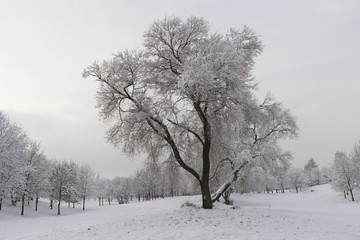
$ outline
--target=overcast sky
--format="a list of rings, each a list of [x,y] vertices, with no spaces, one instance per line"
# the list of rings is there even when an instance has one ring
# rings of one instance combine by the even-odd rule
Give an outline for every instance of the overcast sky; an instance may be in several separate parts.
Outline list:
[[[360,0],[323,0],[243,1],[237,0],[229,1],[191,0],[173,1],[167,0],[155,1],[104,1],[42,0],[0,1],[0,109],[24,128],[32,139],[40,141],[47,156],[51,158],[71,160],[80,164],[87,162],[104,177],[129,176],[141,166],[141,156],[127,156],[104,141],[104,133],[108,126],[100,121],[95,104],[96,83],[91,79],[82,79],[81,74],[83,69],[95,60],[109,59],[112,54],[125,49],[134,49],[141,45],[143,33],[153,21],[168,16],[179,16],[185,19],[190,16],[200,16],[209,21],[212,31],[223,33],[231,27],[240,28],[246,24],[255,30],[265,45],[264,53],[258,58],[254,73],[259,85],[259,96],[263,96],[268,90],[296,116],[300,130],[298,139],[284,142],[283,147],[294,154],[293,166],[302,167],[311,156],[322,167],[330,167],[336,150],[349,152],[360,139]]]

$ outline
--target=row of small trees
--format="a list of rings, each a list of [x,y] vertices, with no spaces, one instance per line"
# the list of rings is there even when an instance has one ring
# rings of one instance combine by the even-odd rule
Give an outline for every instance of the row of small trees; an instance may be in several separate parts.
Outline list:
[[[102,178],[88,165],[86,164],[80,166],[73,162],[51,160],[46,157],[41,148],[40,144],[30,139],[21,126],[11,122],[5,114],[0,111],[0,211],[2,208],[3,204],[14,205],[21,203],[21,215],[24,215],[25,208],[26,204],[30,205],[30,200],[35,200],[35,211],[37,211],[40,197],[49,199],[51,209],[57,204],[58,215],[60,215],[60,207],[62,202],[72,203],[74,208],[76,203],[82,202],[83,211],[85,208],[85,203],[88,198],[98,198],[99,202],[99,206],[104,206],[104,199],[110,204],[113,199],[117,200],[119,204],[126,203],[134,197],[138,198],[138,200],[148,200],[156,198],[189,194],[189,183],[183,180],[184,174],[177,165],[170,161],[161,165],[153,161],[148,161],[143,168],[136,173],[134,177],[116,177],[111,180]]]
[[[4,113],[0,112],[0,211],[4,200],[9,200],[14,205],[21,198],[22,209],[21,212],[22,216],[24,212],[25,199],[30,193],[36,196],[40,195],[41,189],[40,185],[42,181],[43,169],[45,157],[40,149],[40,145],[34,141],[30,140],[29,138],[21,127],[15,123],[11,123],[8,118]]]
[[[332,185],[335,190],[339,191],[344,192],[345,199],[347,195],[350,191],[351,198],[353,202],[355,200],[353,191],[356,189],[360,189],[360,143],[356,144],[353,149],[353,150],[350,154],[340,151],[336,152],[332,169]]]
[[[147,162],[142,169],[137,171],[134,177],[116,177],[111,180],[107,179],[99,179],[96,184],[96,196],[99,201],[99,206],[104,205],[104,199],[110,204],[114,198],[119,204],[127,203],[135,198],[139,201],[144,201],[158,198],[171,197],[195,193],[191,189],[191,183],[183,179],[186,179],[185,174],[180,168],[173,163],[160,164],[155,162]]]
[[[297,193],[305,187],[328,183],[331,177],[330,171],[327,167],[320,170],[314,159],[310,158],[303,168],[290,168],[289,164],[281,166],[258,166],[248,167],[242,174],[232,188],[232,191],[242,193],[256,192],[259,193],[263,192],[268,193],[283,193],[287,190],[294,189]],[[226,196],[224,196],[227,202]]]
[[[83,200],[83,209],[85,209],[85,199],[93,194],[94,186],[96,175],[93,169],[88,165],[79,166],[72,162],[61,161],[63,162],[49,160],[43,152],[39,143],[30,139],[21,126],[11,122],[5,114],[0,111],[0,211],[4,202],[14,205],[21,201],[21,215],[24,215],[25,203],[29,204],[30,199],[35,199],[35,212],[38,208],[39,197],[45,197],[50,199],[52,208],[54,199],[58,204],[58,214],[60,214],[60,204],[62,200],[74,203]]]
[[[309,159],[303,168],[291,168],[289,159],[285,158],[282,165],[248,165],[241,174],[236,182],[222,195],[226,203],[230,202],[230,196],[231,192],[244,193],[256,192],[257,193],[283,193],[288,190],[294,189],[296,193],[307,187],[327,183],[331,181],[331,171],[327,167],[320,170],[317,164],[313,158]],[[195,194],[199,194],[200,190],[196,183],[190,179],[182,169],[173,162],[166,162],[162,164],[151,161],[146,163],[145,167],[137,172],[135,178],[131,180],[133,184],[132,194],[137,195],[138,199],[148,200],[159,197],[164,197],[180,195]],[[211,178],[211,183],[213,187],[212,191],[216,190],[222,182],[222,168]]]

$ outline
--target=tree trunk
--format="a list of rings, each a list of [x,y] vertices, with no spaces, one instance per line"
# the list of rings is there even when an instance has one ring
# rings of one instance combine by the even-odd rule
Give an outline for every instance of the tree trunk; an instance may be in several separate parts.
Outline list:
[[[102,204],[103,207],[104,205],[104,197],[101,198]]]
[[[59,192],[58,207],[58,215],[60,215],[60,207],[62,194],[62,190],[60,187]]]
[[[209,185],[210,165],[210,160],[211,138],[211,126],[208,122],[205,115],[200,112],[200,117],[202,120],[204,124],[203,130],[204,132],[204,141],[202,157],[203,159],[203,165],[201,181],[200,182],[202,194],[202,208],[207,209],[212,209],[213,207],[213,203],[211,198],[211,194]]]
[[[298,193],[298,187],[295,187],[296,191],[297,195]]]
[[[58,205],[58,215],[60,215],[60,208],[61,200],[59,198]]]
[[[35,211],[39,210],[38,209],[38,203],[39,197],[37,193],[35,203]]]
[[[228,188],[228,190],[224,192],[223,197],[225,201],[225,204],[229,205],[231,204],[230,197],[232,190],[232,188]]]
[[[2,209],[2,198],[0,198],[0,212]]]
[[[99,205],[100,207],[101,205],[101,197],[98,197]]]
[[[212,198],[211,200],[211,195],[209,186],[209,182],[208,181],[206,182],[200,182],[202,195],[202,208],[207,209],[212,209],[213,205]]]
[[[50,200],[50,207],[52,211],[53,208],[53,200]]]
[[[16,206],[17,200],[18,199],[14,198],[13,194],[11,194],[11,202],[12,206]]]
[[[85,196],[83,196],[83,210],[85,210]]]
[[[21,202],[22,200],[21,204],[22,202],[21,207],[21,215],[24,215],[24,211],[25,201],[25,192],[22,196]]]
[[[353,190],[351,188],[350,191],[352,201],[354,201],[354,199]]]
[[[344,192],[344,197],[346,200],[346,191],[344,189],[343,194]]]

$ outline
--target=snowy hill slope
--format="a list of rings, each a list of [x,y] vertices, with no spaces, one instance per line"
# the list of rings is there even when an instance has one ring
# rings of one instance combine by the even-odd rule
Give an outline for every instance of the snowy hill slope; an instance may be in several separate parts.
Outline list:
[[[56,210],[50,213],[46,202],[43,211],[37,215],[28,207],[25,217],[18,216],[17,208],[0,212],[0,239],[8,240],[17,239],[68,239],[76,240],[109,239],[224,239],[259,239],[263,240],[284,239],[334,239],[353,240],[360,239],[360,202],[353,203],[343,199],[341,193],[334,192],[329,185],[321,185],[307,190],[298,194],[293,193],[277,194],[233,194],[234,206],[228,206],[217,202],[213,210],[208,210],[192,207],[181,207],[182,203],[190,201],[199,205],[201,200],[199,196],[171,198],[145,202],[97,207],[95,201],[90,203],[86,211],[63,208],[64,215],[56,217]]]

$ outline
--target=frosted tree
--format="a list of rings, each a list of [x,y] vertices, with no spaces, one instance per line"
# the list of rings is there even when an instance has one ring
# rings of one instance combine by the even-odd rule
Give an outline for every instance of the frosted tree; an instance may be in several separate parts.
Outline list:
[[[248,168],[250,169],[246,169],[240,173],[237,180],[233,185],[233,187],[234,191],[242,194],[244,193],[248,193],[252,191],[257,191],[252,188],[251,180],[252,174],[255,168]]]
[[[163,191],[163,182],[162,171],[162,167],[157,161],[153,160],[148,160],[150,161],[145,162],[145,175],[147,190],[147,195],[149,200],[152,199],[158,198],[159,196]]]
[[[249,174],[241,174],[239,179],[240,183],[236,187],[236,191],[245,192],[253,191],[258,192],[266,191],[268,193],[283,187],[287,178],[284,176],[290,165],[290,160],[293,158],[289,152],[283,152],[276,142],[272,142],[272,144],[262,148],[257,154],[257,156],[254,155],[252,161],[248,164],[244,170],[249,172]],[[220,163],[219,174],[214,175],[220,175],[220,182],[224,182],[223,178],[229,175],[233,169],[228,167],[233,165],[231,165],[230,159],[224,159],[218,163],[214,172],[217,171]],[[230,201],[231,188],[222,195],[228,204]],[[230,184],[235,179],[233,178],[227,182],[225,181],[226,184]],[[253,124],[258,126],[260,124]]]
[[[272,192],[273,194],[273,191],[279,188],[276,176],[270,171],[264,171],[263,179],[265,191],[268,193]]]
[[[273,170],[275,170],[274,173],[275,177],[276,177],[279,189],[282,193],[285,193],[285,188],[286,190],[289,186],[289,175],[287,174],[290,166],[278,166]]]
[[[110,205],[112,200],[114,196],[114,187],[112,181],[108,179],[106,179],[106,182],[105,195],[109,205]]]
[[[133,185],[139,201],[140,201],[141,197],[144,200],[150,200],[156,198],[159,194],[161,190],[163,185],[162,180],[163,180],[162,176],[161,167],[157,164],[155,162],[147,161],[149,162],[145,162],[145,166],[137,172],[134,181]]]
[[[320,183],[322,184],[326,184],[330,182],[331,182],[331,170],[329,168],[325,167],[321,169],[320,172]]]
[[[112,180],[112,184],[114,192],[114,196],[117,200],[119,204],[125,203],[124,202],[124,195],[123,188],[122,184],[123,180],[121,177],[117,176],[113,179]]]
[[[134,181],[134,185],[136,188],[137,192],[141,194],[143,198],[144,199],[149,200],[157,198],[160,194],[163,186],[162,169],[161,167],[157,162],[149,160],[145,162],[145,166],[139,171],[137,173]]]
[[[305,163],[304,169],[307,175],[309,180],[309,184],[310,186],[319,185],[320,183],[320,172],[317,164],[313,158],[310,158],[306,164]]]
[[[33,192],[35,200],[35,211],[39,210],[38,209],[39,197],[49,198],[50,181],[49,183],[49,181],[52,170],[52,166],[49,160],[48,160],[45,155],[43,161],[40,162],[40,164],[37,169],[37,173],[38,175],[37,179],[41,181],[33,188]]]
[[[182,180],[180,179],[182,178],[178,164],[177,164],[172,161],[167,161],[164,166],[163,169],[163,173],[164,183],[168,193],[167,195],[173,197],[179,195],[180,190],[181,186],[180,184]]]
[[[308,181],[309,183],[307,176],[303,170],[299,168],[294,168],[290,169],[288,175],[290,187],[293,187],[296,191],[296,193],[300,192],[298,191],[305,187],[308,186]]]
[[[354,146],[353,151],[350,155],[350,158],[352,163],[354,167],[353,172],[354,172],[354,176],[356,183],[357,188],[360,188],[360,142]]]
[[[58,215],[60,215],[60,208],[62,200],[70,201],[72,195],[75,194],[76,182],[77,181],[76,176],[76,172],[77,166],[74,162],[69,163],[65,161],[57,163],[52,171],[52,175],[50,177],[50,188],[51,194],[54,199],[58,201]]]
[[[262,103],[258,103],[254,93],[257,85],[252,74],[256,56],[262,52],[262,45],[254,31],[247,27],[240,30],[230,29],[225,35],[209,33],[208,23],[201,18],[191,17],[184,21],[177,17],[170,17],[153,23],[145,33],[143,48],[137,51],[126,50],[115,55],[111,60],[93,64],[83,71],[83,77],[93,76],[100,85],[97,95],[97,105],[104,120],[112,121],[113,125],[107,133],[108,141],[117,146],[121,144],[126,152],[131,153],[139,151],[146,152],[153,158],[160,160],[169,159],[169,156],[197,180],[201,188],[203,208],[212,208],[212,204],[230,187],[246,164],[270,149],[277,139],[296,135],[297,126],[294,119],[286,109],[269,96]],[[230,167],[229,175],[217,191],[211,196],[209,182],[212,166],[226,158]]]
[[[36,201],[35,211],[37,209],[39,194],[46,186],[45,164],[46,159],[41,149],[40,144],[34,141],[30,141],[29,147],[24,157],[23,162],[24,162],[23,166],[23,170],[21,176],[23,180],[21,186],[18,188],[21,193],[21,215],[24,215],[25,199],[35,195]]]
[[[101,177],[98,175],[96,176],[95,185],[95,193],[97,197],[99,202],[99,206],[104,206],[104,198],[106,195],[106,188],[108,179],[99,178]]]
[[[112,181],[113,190],[114,192],[114,196],[118,201],[119,204],[128,203],[131,195],[132,189],[132,179],[129,178],[116,176]]]
[[[253,192],[261,193],[265,191],[266,189],[266,179],[265,175],[268,171],[263,168],[259,166],[253,166],[247,165],[246,169],[242,173],[237,181],[234,185],[235,187],[235,191],[242,193],[246,193]]]
[[[96,174],[95,172],[90,165],[86,164],[84,164],[79,167],[77,177],[77,192],[80,196],[83,204],[83,210],[85,210],[85,203],[86,199],[88,199],[94,194],[96,185]]]
[[[134,179],[134,185],[133,185],[135,192],[136,190],[136,194],[139,202],[140,200],[141,202],[141,197],[144,201],[145,199],[145,194],[146,190],[145,187],[145,183],[146,183],[144,179],[144,169],[141,169],[136,172]]]
[[[334,162],[332,170],[332,186],[338,191],[344,191],[344,195],[346,199],[346,191],[350,191],[352,201],[354,201],[354,198],[353,191],[357,186],[357,173],[354,171],[355,167],[353,163],[347,154],[343,152],[336,152],[335,155]]]
[[[15,123],[11,123],[6,115],[0,112],[0,210],[1,210],[4,199],[8,199],[10,198],[13,204],[16,204],[16,193],[20,193],[17,191],[24,182],[24,179],[22,174],[24,171],[24,161],[23,161],[28,143],[28,138],[22,128]]]

